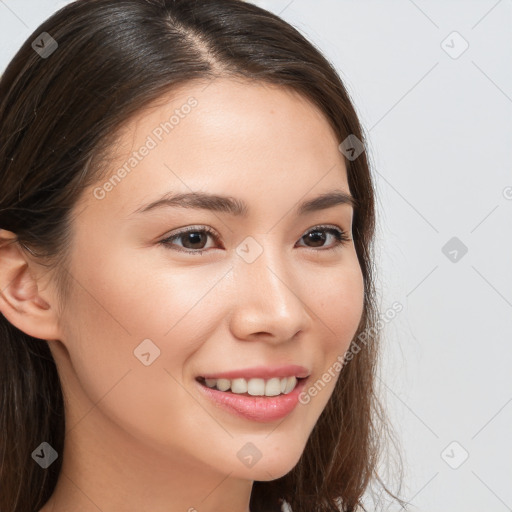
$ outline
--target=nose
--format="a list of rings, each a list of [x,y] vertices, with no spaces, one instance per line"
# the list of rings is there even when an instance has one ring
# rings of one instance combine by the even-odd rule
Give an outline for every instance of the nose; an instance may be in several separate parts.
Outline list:
[[[299,266],[291,266],[282,248],[278,248],[275,242],[263,244],[262,237],[257,240],[263,250],[259,256],[250,263],[242,257],[236,256],[233,271],[233,285],[236,290],[234,295],[236,302],[233,306],[230,318],[230,327],[233,334],[239,339],[253,340],[262,339],[274,343],[281,343],[291,339],[300,332],[308,329],[311,319],[305,300],[307,291],[304,275],[299,273]]]

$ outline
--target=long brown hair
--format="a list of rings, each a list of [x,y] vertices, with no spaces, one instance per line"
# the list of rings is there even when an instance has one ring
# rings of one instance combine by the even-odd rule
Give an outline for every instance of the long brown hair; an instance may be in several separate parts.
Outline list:
[[[349,95],[334,68],[304,36],[279,17],[255,5],[237,0],[77,0],[58,11],[35,30],[10,62],[0,81],[0,227],[17,234],[16,242],[52,272],[58,285],[60,305],[64,303],[70,287],[66,266],[72,230],[72,210],[84,188],[98,181],[108,167],[109,152],[123,123],[166,92],[194,80],[206,81],[229,76],[281,85],[299,92],[320,108],[342,143],[350,134],[366,142]],[[374,478],[382,482],[376,471],[387,422],[375,390],[375,377],[378,343],[377,316],[372,247],[375,223],[374,192],[367,156],[364,150],[356,159],[346,159],[349,188],[356,201],[353,219],[353,239],[364,279],[365,295],[364,310],[356,336],[370,332],[363,349],[342,369],[332,395],[313,430],[298,464],[286,475],[274,481],[255,481],[250,503],[252,512],[279,511],[284,499],[295,512],[353,511],[362,506],[362,497]],[[32,460],[31,454],[44,440],[62,455],[65,431],[63,395],[57,369],[47,343],[26,334],[9,323],[0,315],[0,511],[21,512],[39,510],[53,493],[61,468],[62,456],[45,470]],[[42,55],[31,44],[46,32],[59,46],[46,37],[44,46],[50,54]]]

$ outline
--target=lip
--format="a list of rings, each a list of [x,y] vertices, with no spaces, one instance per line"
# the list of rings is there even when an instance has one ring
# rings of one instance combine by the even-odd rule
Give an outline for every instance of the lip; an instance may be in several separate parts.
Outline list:
[[[304,366],[296,365],[282,365],[280,366],[260,366],[217,373],[206,374],[198,376],[210,379],[218,379],[222,378],[230,380],[237,378],[258,378],[269,379],[275,377],[287,377],[294,376],[298,378],[306,378],[311,374]]]
[[[294,390],[287,394],[282,394],[274,397],[258,396],[249,396],[216,390],[196,381],[202,393],[219,407],[239,417],[258,422],[270,422],[283,418],[292,412],[298,404],[300,394],[306,384],[307,378],[302,378],[297,384]]]

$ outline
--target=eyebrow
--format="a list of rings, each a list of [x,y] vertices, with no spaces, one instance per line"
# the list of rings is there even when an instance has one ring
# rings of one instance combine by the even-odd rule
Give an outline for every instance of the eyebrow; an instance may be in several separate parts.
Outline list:
[[[224,196],[203,192],[197,191],[188,193],[177,193],[169,192],[165,194],[160,198],[135,210],[131,215],[141,213],[163,207],[174,207],[203,209],[218,212],[227,213],[234,216],[247,217],[249,212],[247,204],[242,200],[228,196]],[[312,199],[303,202],[298,205],[295,210],[298,216],[302,216],[309,213],[345,204],[349,205],[354,209],[357,204],[356,199],[348,193],[341,190],[334,190],[322,194]]]

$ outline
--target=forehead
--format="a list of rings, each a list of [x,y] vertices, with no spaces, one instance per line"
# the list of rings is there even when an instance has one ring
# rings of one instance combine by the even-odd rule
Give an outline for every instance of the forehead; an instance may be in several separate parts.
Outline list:
[[[109,169],[102,182],[95,185],[107,190],[101,207],[114,207],[127,215],[144,200],[151,199],[154,194],[168,191],[187,192],[194,190],[206,190],[216,193],[225,193],[227,188],[235,196],[246,195],[248,204],[263,191],[271,195],[278,189],[298,199],[321,180],[325,189],[334,186],[349,191],[344,160],[338,149],[339,141],[323,113],[312,102],[293,90],[260,82],[218,78],[210,82],[198,82],[186,84],[162,96],[136,115],[120,130],[109,161]]]
[[[217,147],[221,142],[224,146],[231,141],[233,150],[249,150],[251,145],[266,146],[284,153],[292,145],[311,151],[318,147],[319,139],[323,139],[327,145],[336,141],[337,137],[322,111],[306,97],[292,89],[263,82],[255,82],[239,79],[218,78],[209,82],[191,82],[163,95],[133,117],[120,131],[116,146],[120,152],[119,157],[137,147],[150,135],[158,145],[166,145],[185,138],[190,145],[196,141],[197,145],[211,142],[211,147]]]

